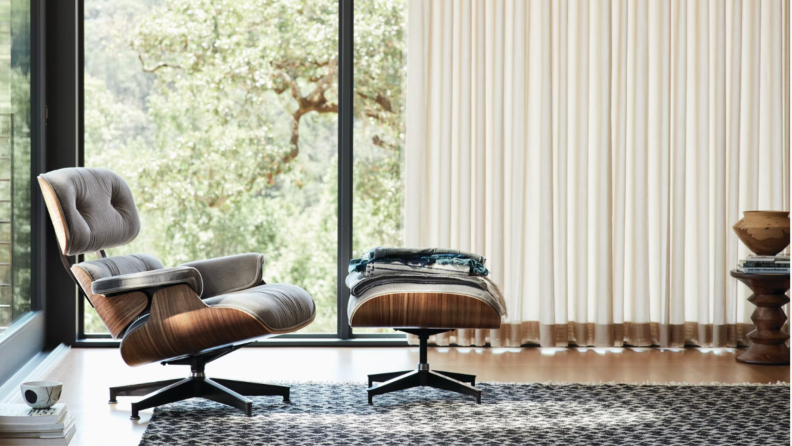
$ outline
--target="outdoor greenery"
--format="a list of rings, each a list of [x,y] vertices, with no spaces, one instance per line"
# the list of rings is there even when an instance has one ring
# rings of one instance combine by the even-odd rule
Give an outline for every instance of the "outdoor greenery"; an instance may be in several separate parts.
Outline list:
[[[337,87],[338,7],[336,0],[85,0],[85,165],[114,169],[130,183],[142,218],[143,230],[135,243],[110,250],[109,255],[145,252],[155,255],[168,267],[192,260],[250,252],[266,254],[265,281],[293,283],[306,289],[317,301],[318,315],[308,332],[336,332]],[[355,252],[374,245],[401,245],[402,236],[402,160],[405,63],[404,42],[406,0],[379,0],[356,3],[354,237]],[[94,312],[86,308],[86,332],[106,331]]]
[[[0,178],[12,181],[0,181],[0,200],[12,200],[0,203],[0,241],[12,243],[0,245],[0,270],[0,284],[13,286],[0,286],[0,327],[5,327],[31,309],[31,183],[30,78],[30,2],[23,0],[2,0],[0,4],[0,24],[3,31],[0,35]]]

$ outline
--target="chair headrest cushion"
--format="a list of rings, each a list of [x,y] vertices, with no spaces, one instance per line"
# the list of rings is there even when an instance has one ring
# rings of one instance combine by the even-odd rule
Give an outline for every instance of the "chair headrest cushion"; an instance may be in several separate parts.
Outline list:
[[[138,234],[141,226],[138,212],[130,188],[122,177],[107,169],[99,168],[65,168],[40,175],[39,179],[45,182],[42,186],[53,224],[66,226],[62,230],[65,234],[65,240],[59,240],[62,252],[66,255],[76,255],[88,252],[93,252],[127,244],[134,240]],[[47,196],[46,185],[50,186],[55,199]],[[61,209],[52,209],[56,205]]]

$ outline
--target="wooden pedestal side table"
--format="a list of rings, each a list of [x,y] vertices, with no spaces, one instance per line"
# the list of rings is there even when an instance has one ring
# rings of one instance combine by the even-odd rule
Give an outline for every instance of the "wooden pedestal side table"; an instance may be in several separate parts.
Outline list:
[[[757,328],[746,335],[753,343],[746,351],[736,357],[737,361],[746,363],[762,365],[790,365],[790,350],[785,342],[790,338],[789,334],[781,330],[787,318],[782,307],[791,301],[785,293],[790,287],[790,275],[758,274],[747,274],[732,270],[731,275],[747,285],[753,292],[748,300],[756,306],[751,318]]]

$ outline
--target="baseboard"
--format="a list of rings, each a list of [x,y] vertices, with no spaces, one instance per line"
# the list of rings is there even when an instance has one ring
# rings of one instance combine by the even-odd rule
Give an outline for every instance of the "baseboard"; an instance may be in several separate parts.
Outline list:
[[[18,390],[19,385],[24,382],[40,380],[56,367],[71,349],[64,344],[61,344],[51,351],[43,351],[38,353],[31,359],[16,373],[0,387],[0,403],[23,403],[22,397]]]
[[[0,384],[11,378],[33,358],[44,349],[45,316],[43,311],[34,311],[23,315],[0,335]]]

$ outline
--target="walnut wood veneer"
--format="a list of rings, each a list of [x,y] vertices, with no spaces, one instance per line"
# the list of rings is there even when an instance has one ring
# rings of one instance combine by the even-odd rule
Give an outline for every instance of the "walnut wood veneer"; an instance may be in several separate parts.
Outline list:
[[[104,323],[113,338],[117,339],[122,332],[143,312],[148,304],[148,297],[142,292],[134,292],[108,297],[102,294],[93,294],[91,287],[92,281],[90,277],[81,267],[75,265],[71,267],[72,272],[91,303]]]
[[[66,224],[63,212],[58,199],[54,191],[48,182],[43,177],[38,177],[38,181],[53,225],[55,230],[56,236],[62,253],[66,254],[68,247],[68,228]]]
[[[429,293],[405,293],[386,295],[372,298],[366,301],[355,310],[349,323],[353,327],[382,327],[450,329],[466,328],[495,329],[500,328],[501,319],[496,310],[486,303],[468,296],[453,294]]]
[[[122,357],[129,366],[136,366],[195,353],[212,348],[239,343],[257,338],[295,331],[311,323],[314,317],[300,327],[282,331],[274,330],[267,327],[258,319],[243,311],[232,308],[220,308],[207,306],[189,286],[183,284],[158,290],[153,296],[150,317],[143,327],[125,336],[121,346]]]
[[[747,285],[753,292],[748,300],[757,307],[752,314],[751,319],[757,328],[746,335],[753,343],[745,352],[736,357],[737,361],[751,364],[770,365],[790,365],[790,350],[786,343],[790,335],[781,329],[787,317],[782,308],[786,304],[791,301],[785,293],[790,287],[790,280],[789,275],[747,274],[731,270],[731,275]]]

